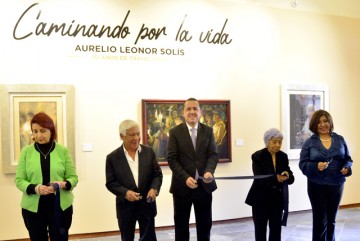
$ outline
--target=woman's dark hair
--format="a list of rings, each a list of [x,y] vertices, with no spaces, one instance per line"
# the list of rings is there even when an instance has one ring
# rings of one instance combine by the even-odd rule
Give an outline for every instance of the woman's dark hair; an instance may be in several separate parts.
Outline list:
[[[31,124],[31,128],[32,130],[32,125],[36,123],[37,124],[44,128],[49,129],[51,133],[51,137],[50,138],[51,140],[55,140],[57,139],[57,135],[54,123],[51,117],[46,114],[43,112],[39,112],[33,116],[30,123]]]
[[[330,125],[330,133],[334,130],[333,120],[331,116],[327,111],[321,109],[316,111],[315,111],[312,116],[309,124],[309,128],[313,133],[318,134],[318,124],[321,117],[324,116],[326,117]]]

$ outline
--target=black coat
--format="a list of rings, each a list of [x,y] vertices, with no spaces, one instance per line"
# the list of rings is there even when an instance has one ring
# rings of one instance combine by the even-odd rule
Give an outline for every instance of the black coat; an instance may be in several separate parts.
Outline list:
[[[130,210],[131,206],[136,204],[138,202],[130,202],[125,199],[126,193],[129,190],[139,192],[143,198],[144,205],[142,206],[146,207],[146,197],[150,188],[156,189],[159,195],[163,177],[161,169],[157,161],[155,153],[151,147],[141,145],[141,150],[138,155],[139,161],[139,176],[138,185],[137,187],[124,152],[123,145],[107,155],[106,162],[106,186],[108,190],[116,196],[117,218],[126,218],[126,210]],[[156,203],[153,203],[152,208],[153,210],[149,209],[148,211],[156,215]]]
[[[177,196],[185,196],[191,189],[186,186],[186,181],[190,176],[195,178],[196,168],[201,176],[206,172],[214,174],[218,161],[218,156],[212,128],[200,123],[198,127],[196,143],[196,152],[194,149],[187,125],[183,123],[170,129],[169,134],[169,138],[167,150],[167,159],[169,166],[172,171],[172,179],[170,189],[170,193],[171,193]],[[210,193],[217,189],[217,186],[215,180],[207,184],[203,182],[201,182],[206,192]]]
[[[252,154],[252,167],[254,175],[259,175],[274,174],[274,175],[266,178],[258,179],[254,179],[253,183],[251,187],[245,202],[246,203],[251,206],[264,207],[269,207],[271,208],[273,200],[279,200],[274,196],[280,196],[282,191],[283,184],[278,182],[277,179],[276,174],[280,174],[286,170],[289,174],[288,184],[292,184],[294,182],[294,178],[293,173],[290,169],[289,165],[289,161],[286,153],[280,151],[276,153],[276,173],[273,165],[271,154],[266,147]]]

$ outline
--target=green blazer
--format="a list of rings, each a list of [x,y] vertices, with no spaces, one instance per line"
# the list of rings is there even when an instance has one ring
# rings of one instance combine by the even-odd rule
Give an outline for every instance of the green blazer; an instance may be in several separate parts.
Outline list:
[[[34,144],[24,147],[21,152],[16,172],[15,183],[18,189],[23,192],[21,203],[21,207],[32,212],[37,213],[40,195],[35,194],[26,194],[27,187],[31,184],[42,184],[42,173],[40,161],[40,153],[35,148]],[[73,197],[72,189],[78,184],[78,178],[69,150],[63,145],[57,143],[54,149],[50,154],[51,165],[50,166],[50,182],[68,180],[71,184],[71,190],[60,190],[60,205],[63,211],[72,205],[74,196]]]

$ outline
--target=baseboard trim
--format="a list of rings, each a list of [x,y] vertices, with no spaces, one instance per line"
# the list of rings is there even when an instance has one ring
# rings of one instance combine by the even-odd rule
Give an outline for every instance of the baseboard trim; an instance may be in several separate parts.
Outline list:
[[[89,238],[105,237],[112,236],[116,236],[120,235],[120,231],[108,231],[106,232],[89,233],[83,234],[74,234],[70,235],[69,240],[73,240]],[[252,219],[252,217],[243,217],[245,218],[240,218],[223,220],[213,221],[213,224],[224,224],[238,222],[243,221],[247,221]],[[344,205],[340,206],[340,209],[353,208],[360,207],[360,203],[356,203],[358,204],[352,204]],[[160,231],[174,229],[173,225],[169,226],[156,227],[156,230]],[[311,209],[307,210],[296,211],[290,212],[290,214],[294,214],[301,213],[311,212]],[[28,241],[31,239],[17,239],[13,241]],[[190,224],[190,227],[195,227],[195,224]]]

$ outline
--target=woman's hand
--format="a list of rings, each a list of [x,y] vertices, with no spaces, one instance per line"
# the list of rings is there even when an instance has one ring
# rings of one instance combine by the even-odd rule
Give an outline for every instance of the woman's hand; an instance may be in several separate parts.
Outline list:
[[[347,175],[349,173],[349,169],[344,167],[344,169],[343,167],[341,171],[342,175],[346,176],[344,175]]]
[[[46,195],[55,193],[55,191],[53,187],[51,186],[41,185],[39,185],[35,188],[37,188],[36,193],[40,195]]]
[[[66,189],[66,181],[55,181],[52,183],[57,183],[59,185],[59,189]]]
[[[280,174],[287,177],[288,180],[289,177],[289,173],[286,171],[285,171]]]
[[[277,178],[278,182],[283,183],[284,181],[288,180],[288,176],[281,174],[277,174]]]
[[[329,163],[330,162],[318,162],[318,163],[317,167],[319,171],[323,171],[324,170],[328,167]]]

